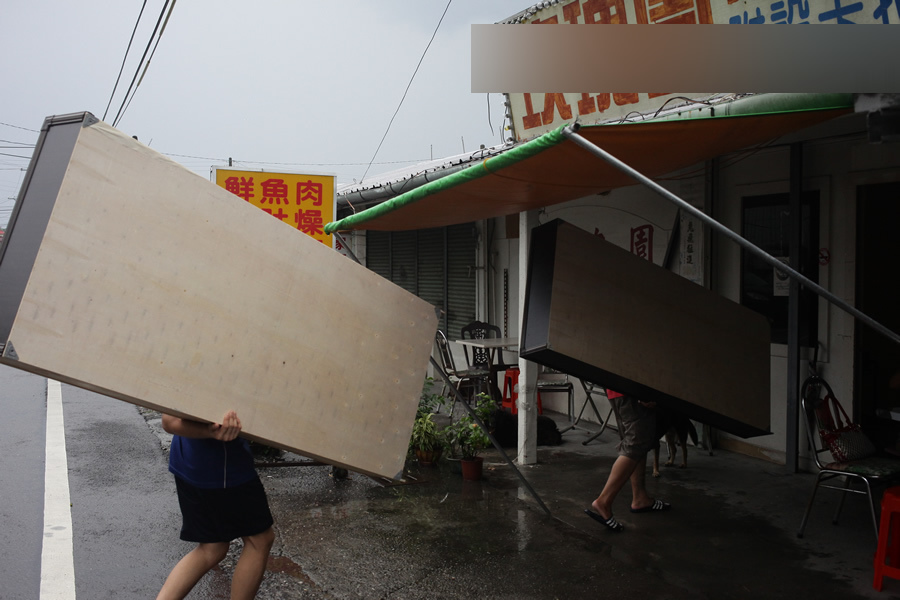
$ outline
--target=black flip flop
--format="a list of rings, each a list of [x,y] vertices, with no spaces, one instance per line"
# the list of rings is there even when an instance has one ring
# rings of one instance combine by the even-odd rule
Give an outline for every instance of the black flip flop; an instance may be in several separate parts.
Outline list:
[[[589,509],[585,509],[584,513],[594,520],[603,525],[612,531],[619,532],[623,530],[624,526],[617,521],[613,515],[609,519],[605,519],[599,514]]]
[[[635,508],[630,509],[630,512],[635,513],[660,512],[667,511],[672,509],[672,505],[657,499],[649,506],[635,509]]]

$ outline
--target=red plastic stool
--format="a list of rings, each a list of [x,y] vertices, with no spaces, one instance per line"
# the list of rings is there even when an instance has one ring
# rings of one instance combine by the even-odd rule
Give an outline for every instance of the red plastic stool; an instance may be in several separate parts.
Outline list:
[[[517,410],[516,401],[518,396],[517,389],[519,368],[510,368],[505,371],[501,407],[510,409],[513,415],[517,414]]]
[[[876,590],[881,591],[884,576],[900,580],[900,523],[895,523],[892,528],[892,518],[894,514],[900,512],[900,486],[894,486],[885,490],[881,502],[881,513],[879,527],[878,544],[874,562],[874,580],[873,585]]]
[[[518,395],[517,391],[519,370],[516,366],[506,370],[504,374],[504,381],[501,407],[510,409],[512,415],[517,415],[517,401]],[[543,414],[540,394],[538,391],[537,396],[537,402],[538,414]]]

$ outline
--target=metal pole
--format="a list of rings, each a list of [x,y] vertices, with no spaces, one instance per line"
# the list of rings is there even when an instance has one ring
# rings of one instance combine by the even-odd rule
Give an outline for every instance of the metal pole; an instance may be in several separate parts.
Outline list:
[[[814,292],[884,335],[894,342],[900,345],[900,335],[874,320],[792,268],[775,258],[663,187],[578,134],[578,124],[571,124],[562,130],[563,135],[577,144],[671,201],[684,210],[695,216],[715,230],[729,238],[742,247]]]
[[[473,419],[486,434],[494,446],[501,454],[504,458],[509,466],[513,468],[522,483],[533,497],[541,508],[545,511],[548,516],[552,516],[550,510],[543,502],[531,485],[527,481],[499,443],[497,441],[486,426],[477,415],[472,407],[467,403],[458,390],[452,383],[448,376],[437,362],[432,355],[430,361],[436,372],[439,373],[445,383],[454,393],[457,399],[469,413]]]
[[[362,264],[359,260],[355,255],[350,247],[344,239],[339,232],[333,232],[332,234],[339,242],[343,247],[351,259],[358,264]]]
[[[796,474],[799,470],[799,440],[800,434],[799,423],[800,419],[799,400],[800,378],[800,284],[795,280],[791,280],[789,288],[787,374],[785,454],[787,471]],[[802,217],[802,143],[793,143],[790,148],[790,217],[789,260],[792,265],[800,265]]]

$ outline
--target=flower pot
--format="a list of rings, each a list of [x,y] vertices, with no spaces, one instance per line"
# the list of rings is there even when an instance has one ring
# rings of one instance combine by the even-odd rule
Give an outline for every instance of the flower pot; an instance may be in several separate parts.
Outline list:
[[[421,466],[429,466],[427,467],[435,466],[439,460],[443,450],[439,448],[434,450],[426,450],[416,449],[415,451],[418,461]]]
[[[456,474],[461,474],[462,472],[461,459],[456,457],[447,457],[447,464],[448,462],[450,472]]]
[[[477,481],[481,479],[483,467],[483,457],[478,456],[473,458],[464,458],[461,460],[462,472],[462,476],[464,480],[473,481]]]

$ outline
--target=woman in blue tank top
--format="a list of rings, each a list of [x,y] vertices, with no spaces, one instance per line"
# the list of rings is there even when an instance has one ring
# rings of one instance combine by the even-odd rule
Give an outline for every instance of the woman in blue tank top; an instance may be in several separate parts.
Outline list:
[[[174,475],[183,522],[180,536],[182,540],[196,542],[198,546],[181,559],[172,570],[156,600],[183,599],[205,574],[225,558],[231,541],[239,537],[243,540],[243,548],[232,578],[232,598],[254,598],[262,581],[269,553],[274,540],[273,522],[264,489],[255,469],[253,458],[246,441],[239,438],[241,424],[234,410],[225,414],[220,424],[199,422],[163,414],[163,428],[173,435],[170,453],[169,469]]]

